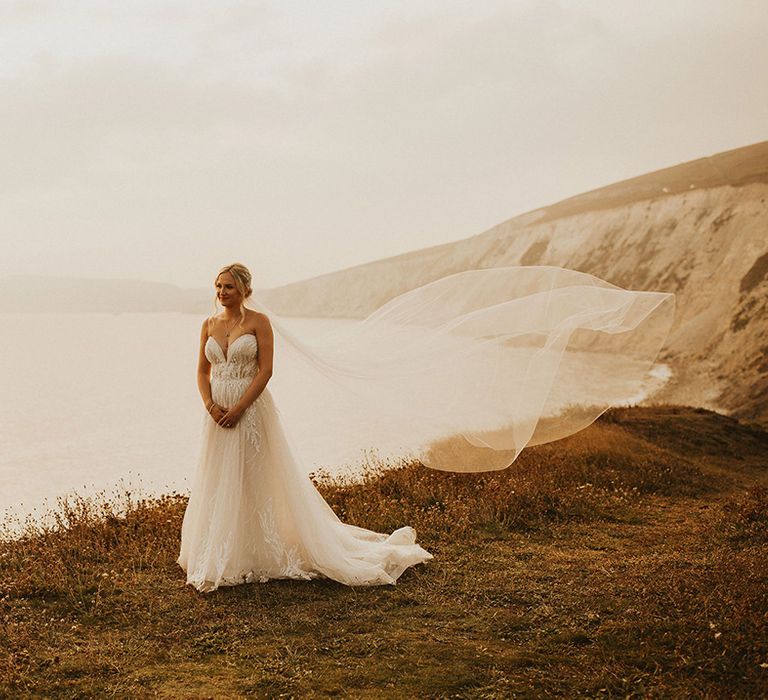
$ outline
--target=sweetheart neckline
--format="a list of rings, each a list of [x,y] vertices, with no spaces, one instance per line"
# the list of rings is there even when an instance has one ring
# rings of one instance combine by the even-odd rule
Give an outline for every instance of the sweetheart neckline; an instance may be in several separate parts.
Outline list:
[[[217,339],[210,334],[207,339],[213,340],[219,349],[222,354],[226,363],[229,361],[229,355],[225,352]],[[228,344],[228,350],[231,350],[232,346],[240,339],[244,337],[249,336],[253,338],[258,344],[256,337],[253,333],[243,333]]]

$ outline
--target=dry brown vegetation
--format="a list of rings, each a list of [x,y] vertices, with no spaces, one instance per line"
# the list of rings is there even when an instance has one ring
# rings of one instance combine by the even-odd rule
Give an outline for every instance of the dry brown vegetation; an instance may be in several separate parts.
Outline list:
[[[483,697],[759,697],[768,692],[768,464],[768,433],[699,408],[653,407],[610,410],[588,429],[568,439],[526,450],[510,470],[465,476],[427,470],[417,464],[370,468],[359,485],[316,476],[317,486],[343,520],[382,531],[410,523],[436,559],[407,571],[395,587],[349,588],[331,581],[268,581],[200,594],[188,586],[175,560],[186,497],[175,493],[159,499],[61,500],[50,525],[29,524],[22,539],[0,541],[0,697]]]

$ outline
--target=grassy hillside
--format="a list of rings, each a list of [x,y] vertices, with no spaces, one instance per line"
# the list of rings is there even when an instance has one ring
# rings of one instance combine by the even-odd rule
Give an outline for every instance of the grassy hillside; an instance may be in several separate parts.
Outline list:
[[[410,523],[436,559],[407,571],[395,587],[351,588],[329,581],[270,581],[199,594],[188,586],[175,560],[186,497],[176,494],[135,503],[123,517],[120,499],[60,501],[57,528],[29,526],[22,540],[0,542],[0,697],[113,697],[462,697],[619,696],[756,697],[768,693],[768,489],[768,433],[702,409],[653,407],[610,410],[588,429],[568,439],[526,450],[510,470],[485,474],[441,474],[411,463],[385,471],[371,464],[363,484],[342,483],[318,476],[317,485],[337,512],[349,522],[383,531]]]

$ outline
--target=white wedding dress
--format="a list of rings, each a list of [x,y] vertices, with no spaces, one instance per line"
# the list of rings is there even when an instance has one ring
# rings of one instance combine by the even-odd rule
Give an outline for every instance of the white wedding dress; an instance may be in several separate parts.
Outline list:
[[[675,314],[675,296],[665,292],[627,290],[586,273],[552,266],[513,266],[467,270],[445,276],[394,297],[363,319],[306,342],[259,295],[247,301],[269,317],[274,333],[277,371],[258,399],[248,408],[235,428],[221,428],[205,413],[202,448],[183,524],[179,562],[189,582],[201,591],[256,580],[326,577],[350,585],[392,584],[408,567],[433,557],[415,542],[416,531],[405,525],[388,536],[341,522],[310,481],[309,469],[359,464],[361,456],[375,449],[377,462],[408,460],[441,471],[478,472],[510,468],[525,447],[554,441],[584,429],[610,406],[636,402],[662,386],[668,367],[654,364],[669,335]],[[226,408],[236,403],[258,371],[258,341],[249,333],[230,342],[228,357],[213,337],[206,340],[205,353],[212,366],[211,384],[213,399]]]
[[[349,585],[394,584],[407,567],[433,559],[433,555],[416,543],[416,530],[406,525],[387,535],[341,522],[300,466],[285,433],[284,423],[267,387],[232,428],[221,428],[206,413],[199,461],[192,482],[190,498],[183,519],[178,563],[186,573],[187,583],[206,593],[221,587],[273,579],[300,579],[327,578]],[[225,407],[233,405],[247,388],[258,370],[258,342],[251,333],[239,336],[230,344],[227,356],[214,338],[207,339],[204,352],[211,365],[212,400]]]

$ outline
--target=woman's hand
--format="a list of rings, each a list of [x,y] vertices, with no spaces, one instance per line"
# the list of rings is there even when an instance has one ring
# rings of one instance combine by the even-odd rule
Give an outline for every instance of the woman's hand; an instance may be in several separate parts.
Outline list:
[[[235,427],[242,416],[244,412],[244,410],[237,407],[238,406],[233,406],[224,413],[224,415],[216,422],[222,427],[227,428],[231,428]]]
[[[217,423],[225,416],[227,412],[226,409],[215,403],[213,403],[210,407],[208,411],[214,421]]]

